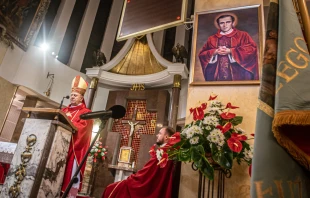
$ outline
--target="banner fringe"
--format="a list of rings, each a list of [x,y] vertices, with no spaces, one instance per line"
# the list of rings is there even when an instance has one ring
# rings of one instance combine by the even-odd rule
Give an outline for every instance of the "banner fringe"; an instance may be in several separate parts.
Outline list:
[[[276,113],[273,121],[273,125],[272,129],[275,137],[280,145],[285,148],[296,161],[309,171],[310,171],[310,156],[308,155],[297,146],[296,146],[294,142],[292,141],[286,136],[280,132],[280,127],[284,125],[295,125],[304,126],[309,125],[310,127],[310,111],[303,111],[287,110],[289,111],[284,111]]]

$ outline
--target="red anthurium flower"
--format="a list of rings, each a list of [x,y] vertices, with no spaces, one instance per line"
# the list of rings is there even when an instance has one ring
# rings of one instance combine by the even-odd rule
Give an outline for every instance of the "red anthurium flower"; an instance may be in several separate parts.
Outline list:
[[[102,159],[103,160],[106,158],[103,156]]]
[[[215,100],[217,97],[217,95],[213,96],[213,98],[210,94],[209,101],[211,100]]]
[[[154,144],[151,148],[149,152],[151,156],[151,157],[155,157],[156,156],[156,152],[155,149],[156,145]]]
[[[237,139],[241,141],[243,141],[247,140],[247,137],[245,135],[234,133],[232,133],[231,138],[233,138]]]
[[[232,106],[231,103],[227,103],[226,108],[235,109],[240,107],[234,106]]]
[[[207,106],[207,103],[202,103],[201,106],[202,109],[205,110]]]
[[[195,121],[198,120],[202,120],[204,117],[204,111],[203,111],[206,107],[207,106],[202,104],[200,107],[197,107],[193,109],[194,108],[190,108],[190,113],[193,113],[193,118]]]
[[[234,152],[235,152],[239,153],[242,149],[242,144],[238,139],[234,138],[231,138],[227,140],[227,143],[230,149]]]
[[[220,115],[222,119],[228,120],[233,119],[236,115],[237,114],[227,112],[225,113],[225,112]]]
[[[204,112],[202,108],[203,107],[198,107],[197,110],[198,113],[197,118],[198,120],[202,120],[204,117]]]
[[[159,161],[157,165],[161,166],[160,167],[160,168],[164,168],[166,165],[168,161],[168,154],[165,152],[164,152],[160,161]]]
[[[233,125],[229,122],[224,125],[225,126],[218,125],[216,128],[220,129],[222,132],[222,133],[226,133],[231,127]]]
[[[168,143],[169,145],[173,145],[177,143],[181,140],[180,134],[181,133],[177,132],[176,133],[172,135],[169,139]]]

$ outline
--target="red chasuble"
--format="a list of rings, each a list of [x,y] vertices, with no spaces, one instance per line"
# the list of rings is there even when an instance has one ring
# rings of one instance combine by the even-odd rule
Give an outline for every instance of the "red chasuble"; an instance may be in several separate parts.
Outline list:
[[[168,157],[165,153],[167,149],[180,140],[180,135],[178,132],[173,135],[169,141],[164,147],[160,147],[156,152],[153,146],[150,151],[151,158],[142,169],[135,174],[130,175],[127,179],[119,182],[114,183],[108,186],[103,193],[102,198],[171,198],[173,177],[174,173],[174,161],[168,160],[167,157]],[[158,158],[159,150],[163,150],[161,157],[160,166]]]
[[[235,29],[232,32],[226,35],[221,35],[219,30],[217,34],[216,34],[209,37],[207,41],[198,54],[200,61],[203,73],[206,81],[223,81],[227,80],[231,81],[242,80],[258,80],[258,63],[257,46],[256,44],[247,32],[242,31]],[[213,54],[219,46],[224,46],[231,49],[231,56],[235,61],[231,61],[227,55],[217,55],[217,60],[212,60],[214,59]]]
[[[92,111],[86,108],[85,104],[81,103],[80,105],[73,107],[72,108],[70,104],[67,108],[62,109],[62,110],[68,117],[72,122],[74,126],[78,127],[78,131],[74,134],[72,136],[67,159],[67,164],[66,168],[62,187],[62,191],[65,191],[66,188],[70,182],[71,178],[74,160],[75,159],[79,165],[90,145],[90,143],[92,132],[93,123],[92,120],[81,120],[79,115],[87,113]],[[85,162],[80,172],[80,189],[81,187],[82,181],[82,177],[84,173],[85,167]]]

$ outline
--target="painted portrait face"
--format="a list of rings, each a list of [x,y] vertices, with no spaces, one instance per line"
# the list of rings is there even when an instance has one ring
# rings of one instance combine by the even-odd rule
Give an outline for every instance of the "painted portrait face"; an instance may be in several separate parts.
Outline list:
[[[80,93],[76,92],[71,92],[70,99],[70,101],[71,105],[75,106],[80,104],[81,102],[82,104],[83,98],[83,97]]]
[[[232,29],[232,18],[229,16],[222,18],[219,19],[219,26],[222,32],[226,32]]]

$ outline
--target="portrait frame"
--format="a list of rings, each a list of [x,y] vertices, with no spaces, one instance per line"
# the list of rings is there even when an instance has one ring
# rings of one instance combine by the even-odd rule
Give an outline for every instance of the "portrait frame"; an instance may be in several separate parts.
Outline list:
[[[263,34],[262,7],[259,3],[255,5],[245,6],[225,9],[196,12],[194,16],[194,22],[192,51],[192,55],[190,77],[190,85],[198,86],[209,85],[256,85],[260,84],[261,72],[261,68],[262,64],[261,60],[263,53]],[[209,37],[217,33],[218,29],[216,27],[216,18],[220,15],[225,13],[233,14],[238,19],[234,20],[237,21],[236,29],[247,32],[256,44],[257,48],[257,67],[256,71],[258,76],[257,79],[249,80],[231,80],[227,81],[213,80],[208,81],[205,78],[199,57],[199,53],[207,41]],[[247,16],[247,18],[241,17],[243,16]],[[257,29],[253,29],[254,26]]]
[[[20,9],[17,9],[15,15],[11,16],[13,11],[8,9],[8,12],[10,12],[10,15],[1,11],[0,15],[0,19],[2,19],[4,24],[3,25],[8,29],[6,29],[8,37],[19,47],[26,52],[32,42],[34,37],[37,33],[43,21],[51,0],[38,0],[34,2],[29,2],[33,5],[28,5],[29,3]],[[23,14],[24,18],[17,20],[16,17]],[[19,22],[19,26],[17,29],[16,22],[12,20],[15,19]],[[25,11],[21,9],[25,7]],[[17,5],[12,5],[15,6]]]
[[[128,146],[122,146],[120,149],[119,155],[118,162],[123,163],[129,164],[131,163],[132,155],[133,155],[132,148]]]

